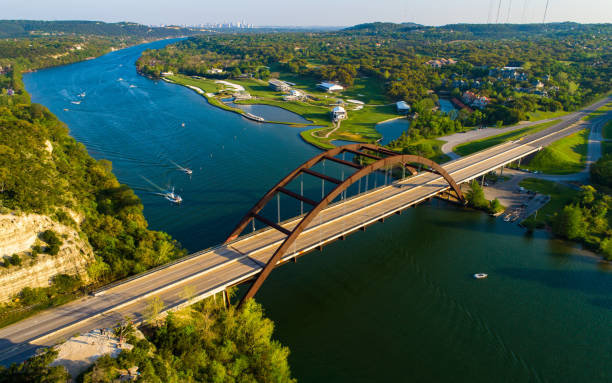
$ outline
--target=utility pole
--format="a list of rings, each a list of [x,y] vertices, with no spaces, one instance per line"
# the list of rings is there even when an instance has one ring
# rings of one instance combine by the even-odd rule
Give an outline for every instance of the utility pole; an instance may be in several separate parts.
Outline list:
[[[549,7],[549,1],[551,0],[547,0],[544,13],[543,19],[542,23],[544,24],[546,19],[548,7]]]

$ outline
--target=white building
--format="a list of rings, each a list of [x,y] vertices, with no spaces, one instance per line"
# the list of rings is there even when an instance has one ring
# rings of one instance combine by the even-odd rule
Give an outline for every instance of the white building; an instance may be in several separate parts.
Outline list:
[[[409,113],[411,109],[410,105],[404,101],[403,100],[401,101],[396,102],[396,106],[398,113]]]
[[[317,87],[324,90],[329,93],[344,90],[344,87],[338,84],[327,82],[323,82],[319,84],[317,84]]]
[[[216,68],[212,68],[208,70],[207,69],[207,73],[212,74],[222,74],[224,72],[223,69]]]
[[[276,91],[282,92],[286,92],[290,91],[291,88],[289,84],[283,81],[276,79],[270,79],[268,83],[270,87]]]
[[[347,118],[347,113],[345,109],[341,106],[337,106],[333,108],[332,113],[332,120],[335,122],[342,120]]]

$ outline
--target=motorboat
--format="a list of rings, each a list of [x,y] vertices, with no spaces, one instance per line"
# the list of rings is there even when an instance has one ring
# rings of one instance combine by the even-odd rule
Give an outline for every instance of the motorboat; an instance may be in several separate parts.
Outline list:
[[[182,170],[184,170],[182,171],[189,175],[192,175],[193,171],[191,169],[187,168],[183,168]]]
[[[488,277],[488,274],[484,273],[477,273],[473,274],[473,276],[475,279],[484,279]]]
[[[182,198],[177,194],[174,191],[174,186],[171,191],[164,194],[164,198],[173,203],[179,204],[182,202]]]

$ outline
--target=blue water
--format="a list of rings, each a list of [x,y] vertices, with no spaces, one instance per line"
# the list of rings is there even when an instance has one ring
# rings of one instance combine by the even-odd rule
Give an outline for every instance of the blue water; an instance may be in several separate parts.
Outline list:
[[[392,141],[400,137],[404,131],[408,130],[410,126],[410,123],[408,119],[399,119],[381,123],[376,125],[376,130],[382,135],[382,139],[378,143],[382,145],[386,145]]]
[[[271,121],[292,123],[305,124],[310,124],[310,121],[297,114],[279,107],[268,105],[237,104],[233,102],[226,102],[227,105],[238,108],[257,116],[263,117],[266,121]]]
[[[291,349],[290,361],[294,375],[302,382],[439,382],[458,381],[481,382],[610,382],[612,346],[612,273],[609,267],[565,243],[550,239],[544,231],[528,237],[521,228],[480,213],[435,202],[409,211],[327,247],[322,253],[307,254],[296,264],[277,268],[256,297],[276,324],[275,336]],[[246,211],[284,175],[319,151],[300,140],[298,129],[283,125],[256,123],[209,105],[204,98],[188,89],[138,76],[133,65],[143,49],[161,47],[169,42],[157,42],[111,53],[98,59],[29,74],[23,79],[34,100],[47,106],[68,125],[74,138],[84,143],[94,157],[111,159],[119,180],[135,188],[145,207],[145,214],[152,228],[166,230],[192,251],[220,243]],[[173,185],[185,200],[181,207],[174,206],[154,193]],[[306,181],[307,197],[320,199],[321,183]],[[287,218],[300,209],[283,198],[281,218]],[[341,170],[328,163],[317,170],[342,178]],[[191,178],[176,168],[171,161],[194,170]],[[489,273],[489,279],[477,281],[470,276],[477,271]],[[80,105],[72,104],[81,92],[87,92]],[[277,217],[274,207],[264,212],[270,217]]]
[[[440,110],[445,113],[448,113],[457,110],[450,100],[442,98],[441,97],[438,101],[440,106]]]

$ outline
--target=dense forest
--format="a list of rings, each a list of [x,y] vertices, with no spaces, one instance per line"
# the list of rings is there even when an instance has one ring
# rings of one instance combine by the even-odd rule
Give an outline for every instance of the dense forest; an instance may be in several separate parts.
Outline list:
[[[316,33],[230,34],[194,37],[159,50],[145,52],[137,64],[140,71],[155,76],[168,71],[204,76],[211,67],[225,69],[225,76],[247,75],[263,79],[288,73],[311,77],[315,80],[336,81],[350,88],[357,78],[371,77],[385,84],[384,88],[389,101],[405,100],[411,104],[432,96],[432,92],[461,98],[467,91],[488,99],[488,104],[476,113],[467,108],[459,117],[463,125],[472,126],[483,124],[510,124],[528,118],[526,113],[536,111],[573,111],[612,89],[612,25],[584,25],[567,23],[538,26],[481,25],[433,27],[401,24],[376,23],[363,25],[336,32]],[[430,59],[453,58],[450,64],[426,64]]]

